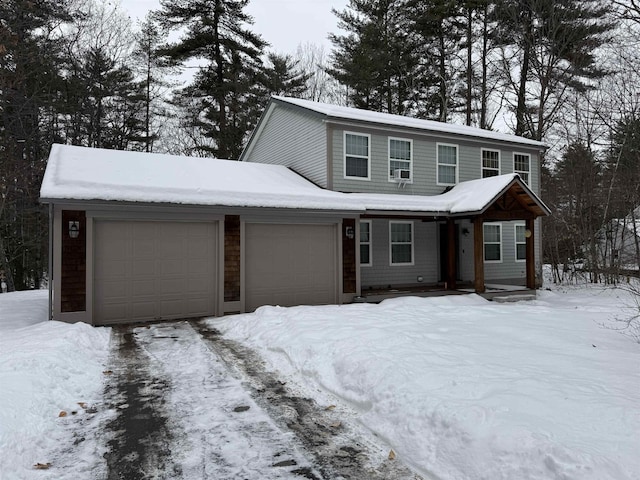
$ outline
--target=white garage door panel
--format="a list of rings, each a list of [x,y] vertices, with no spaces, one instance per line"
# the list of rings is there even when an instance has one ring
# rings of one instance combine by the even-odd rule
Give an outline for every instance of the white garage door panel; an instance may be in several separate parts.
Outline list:
[[[103,324],[214,315],[218,273],[217,256],[217,223],[150,222],[138,221],[95,221],[94,294],[94,312],[96,323]]]
[[[337,292],[337,262],[336,227],[332,225],[294,225],[248,224],[245,229],[245,249],[246,261],[245,278],[246,282],[245,293],[246,308],[250,311],[262,305],[278,305],[285,306],[305,304],[317,305],[335,303]]]

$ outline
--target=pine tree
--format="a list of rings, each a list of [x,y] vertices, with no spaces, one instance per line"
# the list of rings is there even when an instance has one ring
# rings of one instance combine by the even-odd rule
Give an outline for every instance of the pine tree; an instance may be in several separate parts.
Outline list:
[[[177,100],[187,105],[193,97],[198,98],[202,113],[189,119],[191,124],[197,126],[212,143],[195,145],[195,149],[210,153],[219,158],[238,158],[246,135],[251,131],[258,117],[256,97],[258,93],[254,88],[262,66],[261,55],[266,44],[259,35],[252,33],[246,26],[252,23],[251,17],[243,11],[249,0],[161,0],[162,9],[155,14],[161,25],[170,29],[181,29],[185,33],[179,41],[165,45],[164,54],[178,62],[197,60],[204,62],[195,76],[192,84],[182,90]]]
[[[348,8],[343,11],[333,11],[339,20],[339,27],[348,32],[344,35],[331,34],[330,39],[333,44],[332,63],[329,73],[348,88],[348,100],[354,107],[397,114],[413,113],[417,110],[417,102],[415,94],[418,88],[418,49],[414,38],[407,28],[407,8],[404,0],[351,0]]]

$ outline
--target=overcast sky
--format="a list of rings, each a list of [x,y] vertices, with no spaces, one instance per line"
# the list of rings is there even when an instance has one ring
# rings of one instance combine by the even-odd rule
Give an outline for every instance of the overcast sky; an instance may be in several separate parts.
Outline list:
[[[331,12],[332,7],[343,11],[349,0],[252,0],[246,10],[254,19],[253,31],[262,35],[263,39],[270,43],[272,49],[279,53],[294,53],[299,44],[308,42],[319,45],[324,45],[328,53],[330,49],[330,43],[327,39],[328,34],[337,32],[337,18]],[[148,11],[159,8],[159,0],[121,0],[122,8],[130,14],[132,18],[143,19]]]

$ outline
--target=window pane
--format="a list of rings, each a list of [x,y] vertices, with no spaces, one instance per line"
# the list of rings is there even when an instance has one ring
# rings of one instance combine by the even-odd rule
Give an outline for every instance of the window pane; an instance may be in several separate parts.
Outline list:
[[[438,145],[438,163],[452,165],[456,165],[457,161],[457,147],[452,146]]]
[[[361,244],[360,247],[360,260],[361,264],[367,264],[371,263],[370,260],[370,245],[366,244]]]
[[[411,230],[412,224],[405,224],[391,223],[391,242],[406,242],[410,243],[412,241],[411,236]]]
[[[496,225],[484,225],[484,242],[489,243],[493,242],[494,243],[500,243],[500,226]]]
[[[523,182],[527,184],[529,183],[529,174],[525,172],[515,172],[518,173]]]
[[[345,134],[345,140],[346,144],[345,149],[347,155],[368,156],[368,137],[364,136],[349,134]]]
[[[368,243],[370,240],[370,224],[367,222],[361,222],[360,225],[360,242],[363,242]]]
[[[438,179],[439,183],[450,184],[455,184],[455,178],[456,166],[440,165],[438,167]]]
[[[526,242],[525,233],[525,226],[523,225],[516,225],[515,236],[516,234],[516,242],[521,243],[522,243]]]
[[[392,263],[412,263],[411,252],[411,244],[393,244],[392,247]]]
[[[499,169],[499,151],[482,150],[482,155],[483,167],[493,169]]]
[[[362,177],[367,178],[368,176],[368,159],[364,158],[350,157],[346,157],[346,176]]]
[[[530,170],[529,165],[529,160],[530,160],[528,155],[515,154],[514,157],[514,170],[517,171],[522,171],[527,172]]]
[[[498,176],[499,173],[498,170],[488,169],[483,169],[483,170],[482,174],[483,178],[493,177],[494,176]]]
[[[526,245],[524,244],[517,244],[516,246],[516,250],[517,260],[526,260]]]
[[[500,245],[498,244],[485,244],[485,260],[490,261],[495,260],[499,261],[501,259],[500,256]]]
[[[411,143],[408,141],[391,139],[389,142],[390,158],[393,159],[409,161],[411,157]]]

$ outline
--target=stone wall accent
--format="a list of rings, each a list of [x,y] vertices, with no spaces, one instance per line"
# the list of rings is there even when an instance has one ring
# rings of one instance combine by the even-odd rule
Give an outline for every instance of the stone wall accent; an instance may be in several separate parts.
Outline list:
[[[240,251],[241,253],[240,238],[240,217],[237,215],[226,215],[224,223],[224,302],[234,302],[240,300],[241,266]]]
[[[62,231],[61,246],[62,250],[61,273],[61,313],[86,311],[86,216],[84,211],[62,210]],[[69,225],[70,221],[79,221],[79,235],[76,239],[69,236]]]
[[[343,219],[342,236],[343,275],[343,293],[356,293],[356,254],[355,219]],[[347,229],[353,232],[353,238],[347,238]]]

